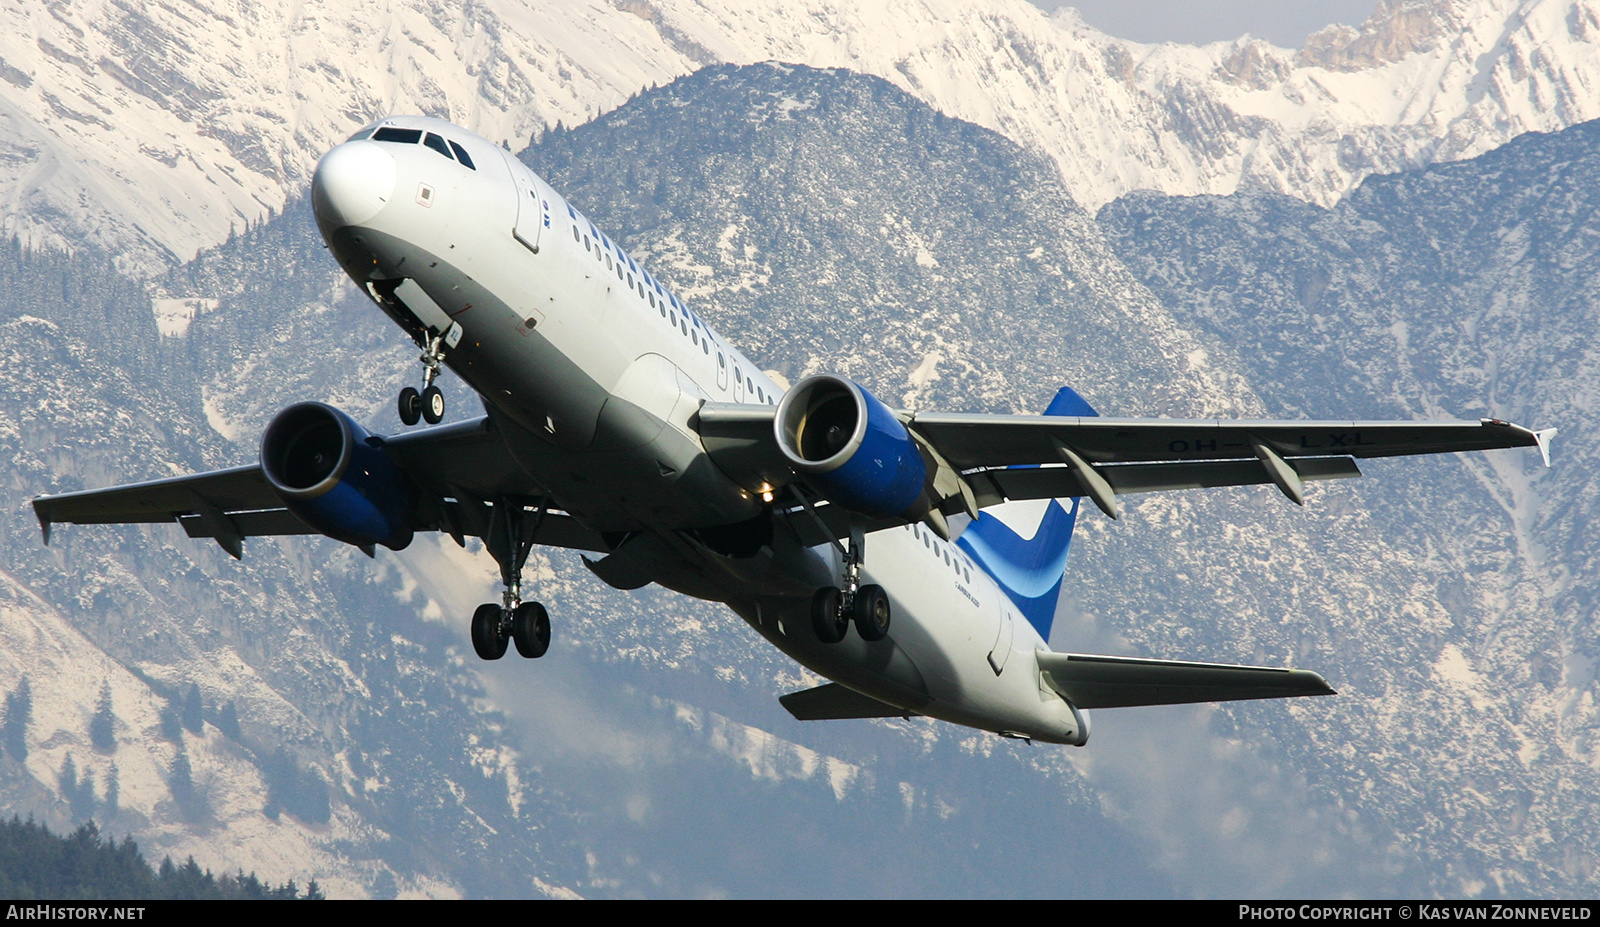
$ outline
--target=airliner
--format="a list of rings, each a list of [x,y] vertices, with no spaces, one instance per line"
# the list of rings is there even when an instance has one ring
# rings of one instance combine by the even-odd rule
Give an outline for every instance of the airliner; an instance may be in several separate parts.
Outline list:
[[[571,549],[609,586],[630,591],[653,583],[731,608],[778,649],[830,682],[779,698],[796,720],[924,716],[1024,740],[1081,746],[1090,737],[1089,709],[1334,694],[1322,676],[1306,670],[1052,651],[1047,642],[1082,501],[1115,520],[1123,494],[1266,483],[1303,506],[1307,481],[1360,477],[1359,458],[1536,446],[1548,467],[1551,430],[1536,431],[1500,420],[1427,422],[1174,420],[1100,417],[1072,388],[1062,388],[1041,416],[896,410],[851,379],[823,372],[781,388],[653,273],[508,151],[462,128],[431,118],[397,115],[366,126],[321,158],[311,186],[317,225],[338,265],[421,350],[421,389],[409,385],[396,400],[405,431],[379,436],[327,403],[301,402],[281,410],[264,431],[257,463],[199,475],[41,497],[33,503],[48,544],[53,524],[171,522],[241,558],[245,537],[317,533],[373,552],[404,549],[419,531],[478,538],[500,567],[502,599],[476,608],[469,636],[481,659],[543,656],[552,635],[548,610],[524,595],[523,566],[535,545]],[[446,366],[479,394],[483,414],[449,423],[437,378]]]

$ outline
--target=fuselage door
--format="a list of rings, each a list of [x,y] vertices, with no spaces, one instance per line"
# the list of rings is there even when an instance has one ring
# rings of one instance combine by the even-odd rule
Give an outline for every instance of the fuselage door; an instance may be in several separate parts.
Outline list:
[[[548,198],[543,196],[531,172],[518,162],[510,154],[506,154],[517,195],[517,213],[513,233],[515,238],[534,253],[538,253],[543,228],[549,224],[549,213]]]

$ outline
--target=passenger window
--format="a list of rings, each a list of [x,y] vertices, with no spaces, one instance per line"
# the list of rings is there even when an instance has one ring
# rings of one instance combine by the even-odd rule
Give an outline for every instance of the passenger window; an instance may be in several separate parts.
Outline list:
[[[434,133],[426,133],[423,144],[427,147],[437,152],[446,158],[453,161],[454,157],[449,148],[442,137]]]
[[[404,144],[414,144],[421,140],[423,134],[421,130],[395,128],[397,127],[384,127],[377,130],[372,137],[374,141],[399,143]]]
[[[590,239],[585,235],[583,239],[583,244],[587,252],[591,249]]]
[[[572,230],[574,237],[575,242],[580,240],[580,234],[575,225]]]
[[[449,145],[454,152],[458,160],[465,166],[470,169],[475,170],[475,166],[465,149],[459,144],[453,140],[449,140]]]

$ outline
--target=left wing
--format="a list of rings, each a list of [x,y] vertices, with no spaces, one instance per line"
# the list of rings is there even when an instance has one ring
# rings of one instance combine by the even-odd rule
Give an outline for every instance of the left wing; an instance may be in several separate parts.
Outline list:
[[[232,557],[242,557],[242,540],[247,537],[320,533],[288,510],[256,464],[202,474],[41,497],[32,502],[48,545],[53,524],[179,523],[190,537],[215,539]],[[534,503],[545,494],[514,464],[486,417],[376,440],[414,488],[413,530],[445,530],[457,538],[488,535],[492,528],[495,505]],[[546,512],[537,520],[536,544],[602,552],[609,550],[602,538],[563,513]]]

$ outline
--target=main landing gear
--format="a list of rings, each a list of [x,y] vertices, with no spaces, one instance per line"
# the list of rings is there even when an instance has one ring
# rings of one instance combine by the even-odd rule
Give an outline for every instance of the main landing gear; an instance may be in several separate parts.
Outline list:
[[[430,424],[438,424],[444,416],[445,402],[442,393],[434,383],[441,371],[446,339],[458,329],[452,324],[451,331],[429,337],[419,359],[425,368],[425,388],[420,392],[413,387],[407,386],[399,393],[398,410],[400,419],[407,426],[415,425],[420,420],[425,420]]]
[[[502,498],[494,506],[483,534],[486,546],[499,565],[504,589],[501,603],[486,603],[476,609],[471,620],[471,637],[475,653],[484,660],[496,660],[505,655],[509,643],[514,643],[518,653],[525,658],[535,658],[545,655],[552,637],[548,612],[541,603],[521,601],[521,574],[539,526],[548,510],[542,500],[536,513],[530,515],[521,503]]]
[[[818,589],[812,598],[811,613],[813,629],[819,641],[830,644],[842,642],[851,621],[856,624],[858,634],[868,642],[881,641],[886,637],[890,626],[891,612],[889,599],[881,586],[874,584],[860,585],[859,580],[864,554],[864,534],[860,528],[852,528],[849,549],[844,551],[844,588],[828,586]]]

